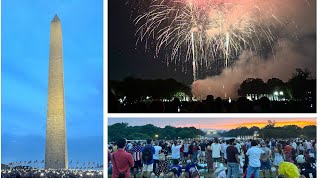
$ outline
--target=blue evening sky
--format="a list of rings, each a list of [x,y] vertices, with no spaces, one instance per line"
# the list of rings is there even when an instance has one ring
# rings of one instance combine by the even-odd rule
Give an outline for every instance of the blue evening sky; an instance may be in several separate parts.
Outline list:
[[[65,100],[66,111],[68,154],[69,161],[88,161],[103,162],[103,0],[2,0],[2,55],[1,60],[2,66],[1,85],[2,89],[1,130],[2,136],[1,163],[6,163],[19,161],[44,160],[45,154],[46,112],[47,105],[49,54],[50,24],[55,14],[59,16],[62,26],[63,42]]]

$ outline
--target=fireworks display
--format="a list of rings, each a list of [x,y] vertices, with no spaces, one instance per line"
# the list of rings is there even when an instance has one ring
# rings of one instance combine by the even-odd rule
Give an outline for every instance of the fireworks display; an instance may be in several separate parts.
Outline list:
[[[243,50],[247,50],[254,54],[258,54],[264,51],[263,49],[268,49],[275,53],[273,47],[278,38],[279,29],[295,22],[288,19],[291,19],[277,16],[277,5],[268,0],[168,0],[149,0],[147,1],[140,1],[139,12],[134,21],[137,28],[136,33],[138,38],[137,43],[145,43],[145,49],[155,49],[155,58],[164,58],[167,64],[181,65],[183,71],[189,71],[188,67],[192,64],[193,80],[196,81],[199,71],[207,70],[216,71],[218,66],[226,68],[231,65],[236,60]]]

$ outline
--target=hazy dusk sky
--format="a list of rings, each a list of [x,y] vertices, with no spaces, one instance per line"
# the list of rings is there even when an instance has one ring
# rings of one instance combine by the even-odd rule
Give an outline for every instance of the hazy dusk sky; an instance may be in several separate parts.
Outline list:
[[[191,127],[191,126],[202,129],[228,130],[242,126],[250,127],[254,126],[263,127],[267,124],[268,120],[276,120],[276,126],[293,125],[297,125],[301,127],[308,125],[316,125],[316,119],[306,118],[253,118],[255,119],[249,118],[109,118],[108,123],[110,125],[123,122],[127,123],[131,126],[140,126],[148,124],[152,124],[159,127],[165,127],[166,125],[170,125],[176,127]]]

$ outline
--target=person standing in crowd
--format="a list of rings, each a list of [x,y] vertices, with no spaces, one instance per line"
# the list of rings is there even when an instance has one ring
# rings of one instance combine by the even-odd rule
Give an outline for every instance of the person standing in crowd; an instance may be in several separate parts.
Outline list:
[[[304,153],[304,146],[302,142],[300,142],[298,146],[298,154],[302,153],[303,155]]]
[[[187,162],[186,161],[188,158],[189,145],[187,141],[185,141],[185,143],[183,145],[183,150],[184,148],[183,152],[184,156],[183,157],[183,162]]]
[[[129,178],[130,176],[130,168],[134,166],[134,162],[133,158],[131,154],[124,151],[126,144],[126,140],[124,139],[119,139],[117,143],[118,150],[111,155],[111,160],[113,165],[112,172],[112,178]]]
[[[201,152],[200,161],[201,163],[205,163],[205,156],[207,143],[203,140],[202,141],[200,145],[200,148]]]
[[[224,157],[224,161],[227,165],[227,155],[226,150],[229,145],[230,147],[230,140],[226,140],[225,146],[223,146],[223,149],[222,149],[224,153],[223,152],[224,156],[223,159]],[[238,153],[240,154],[239,151]]]
[[[172,152],[172,160],[174,164],[179,164],[180,154],[180,149],[182,146],[183,142],[182,140],[178,146],[178,142],[176,141],[174,141],[174,143],[171,148]]]
[[[316,140],[312,143],[312,147],[314,152],[314,158],[317,159],[317,153]]]
[[[305,163],[305,158],[302,150],[299,155],[296,157],[296,161],[298,165],[300,165],[304,163]]]
[[[292,147],[296,152],[297,148],[297,144],[294,139],[291,145]]]
[[[192,150],[193,156],[192,155],[193,158],[192,159],[193,163],[196,163],[199,149],[199,147],[196,141],[193,142],[193,146]]]
[[[158,176],[162,173],[167,174],[169,170],[168,169],[168,162],[167,158],[168,152],[166,149],[167,149],[166,146],[167,145],[163,143],[161,147],[162,147],[162,148],[159,155],[159,166],[157,170],[156,175]]]
[[[229,142],[230,144],[231,145],[226,148],[227,164],[228,169],[227,178],[237,178],[239,177],[240,161],[239,157],[239,153],[236,147],[234,147],[234,143],[235,139],[231,139]]]
[[[151,139],[147,139],[147,143],[145,147],[142,150],[142,157],[143,169],[141,174],[141,178],[146,177],[146,178],[150,178],[151,174],[153,170],[153,162],[154,164],[153,154],[155,154],[155,149],[151,144],[152,140]],[[146,176],[143,175],[146,173]]]
[[[187,164],[185,168],[185,172],[187,176],[187,178],[191,178],[193,173],[198,172],[196,166],[196,165],[194,162],[193,164],[191,160],[187,160]]]
[[[221,146],[217,137],[215,137],[214,140],[215,141],[211,144],[212,154],[213,165],[214,169],[218,167],[218,163],[220,162],[221,156]]]
[[[280,175],[278,174],[279,166],[281,162],[284,162],[282,147],[283,146],[279,143],[277,144],[276,145],[276,146],[274,150],[274,157],[275,155],[273,162],[274,167],[275,165],[276,171],[276,176]]]
[[[292,147],[291,147],[289,142],[286,142],[286,144],[284,148],[285,161],[293,163],[291,162],[293,162],[292,159]]]
[[[306,148],[305,148],[307,153],[309,154],[311,151],[312,147],[312,143],[310,141],[306,140],[306,144],[305,142],[306,146]]]
[[[180,158],[181,162],[183,162],[184,156],[184,152],[183,154],[184,149],[184,145],[183,143],[180,149]]]
[[[154,150],[155,148],[155,153],[153,155],[154,162],[153,165],[153,171],[155,174],[157,170],[156,169],[158,168],[159,164],[159,154],[162,149],[163,148],[159,146],[159,142],[157,140],[155,143]]]
[[[298,155],[297,152],[297,145],[295,141],[296,140],[293,140],[290,145],[291,145],[292,149],[292,153],[291,158],[292,156],[292,160],[296,165],[296,156]]]
[[[225,149],[227,148],[226,145],[227,147],[225,140],[222,140],[221,145],[221,156],[222,160],[221,161],[226,163],[226,160],[224,159],[225,155]]]
[[[129,141],[128,140],[126,147],[126,151],[129,152],[130,152],[133,146],[133,144]]]
[[[251,144],[252,139],[249,139],[248,141],[247,139],[246,146],[247,151],[250,147],[251,148],[252,145]]]
[[[214,172],[213,168],[213,164],[212,151],[211,144],[214,142],[210,141],[207,146],[206,149],[206,161],[209,174],[210,172]],[[220,154],[220,151],[219,152]]]
[[[188,153],[188,159],[192,160],[193,158],[193,142],[190,142]]]
[[[136,175],[138,171],[142,172],[142,167],[143,167],[142,163],[141,159],[142,161],[142,146],[141,148],[140,142],[134,144],[131,150],[134,161],[134,165],[133,172],[134,177],[136,178]]]
[[[259,178],[259,170],[261,165],[260,158],[261,160],[261,155],[265,152],[258,147],[257,146],[258,144],[256,140],[252,140],[251,143],[251,148],[249,148],[246,154],[249,158],[249,165],[247,169],[246,179],[247,178],[251,178],[253,174],[254,179],[255,178]]]
[[[261,166],[260,170],[261,168],[263,175],[264,178],[266,178],[266,170],[268,170],[271,178],[272,174],[271,167],[270,158],[272,154],[271,150],[266,146],[266,143],[261,143],[261,150],[265,151],[264,152],[262,155],[261,160]]]

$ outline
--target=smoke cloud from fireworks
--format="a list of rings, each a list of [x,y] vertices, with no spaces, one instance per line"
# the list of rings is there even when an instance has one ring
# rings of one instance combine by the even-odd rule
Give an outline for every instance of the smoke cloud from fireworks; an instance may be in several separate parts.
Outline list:
[[[267,2],[269,2],[278,8],[277,14],[279,18],[288,18],[292,19],[297,30],[297,39],[292,38],[293,29],[291,25],[283,28],[275,29],[275,33],[279,33],[283,34],[275,42],[273,49],[275,50],[274,55],[270,49],[266,48],[266,53],[263,57],[253,54],[247,50],[242,51],[242,52],[238,59],[232,66],[225,70],[218,76],[208,77],[205,79],[194,82],[192,86],[192,91],[195,97],[203,99],[210,94],[217,96],[223,97],[226,95],[232,97],[238,97],[237,91],[241,83],[248,78],[260,78],[266,81],[272,77],[279,78],[286,82],[292,75],[296,68],[307,69],[311,71],[313,77],[316,76],[316,26],[316,1],[312,0],[305,1],[301,0],[283,0],[281,1],[273,0]],[[266,19],[263,23],[271,23],[270,19]]]
[[[311,71],[311,76],[316,78],[315,59],[316,53],[315,40],[309,39],[298,44],[285,40],[279,41],[277,45],[278,51],[275,58],[271,54],[265,59],[261,59],[261,57],[256,56],[252,56],[250,52],[246,51],[241,54],[238,61],[231,67],[225,70],[218,76],[209,77],[205,79],[194,82],[192,86],[192,94],[200,99],[205,99],[207,95],[213,95],[216,97],[224,97],[226,92],[227,97],[238,97],[237,91],[241,83],[248,78],[260,78],[266,82],[269,78],[279,78],[285,82],[289,80],[296,68],[307,69]]]

